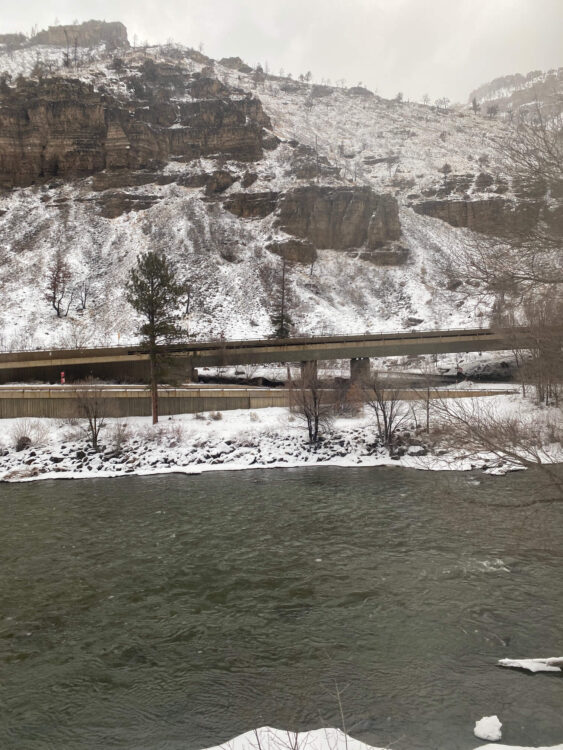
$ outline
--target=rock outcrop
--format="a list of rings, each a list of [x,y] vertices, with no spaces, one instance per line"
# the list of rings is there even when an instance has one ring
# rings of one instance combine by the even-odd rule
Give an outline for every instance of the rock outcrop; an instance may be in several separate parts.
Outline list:
[[[303,144],[299,144],[294,147],[295,150],[292,155],[290,168],[288,172],[299,179],[308,180],[314,180],[320,177],[335,177],[339,175],[340,169],[330,164],[326,157],[318,155],[316,151],[311,147]]]
[[[94,47],[104,42],[109,49],[129,47],[126,27],[120,22],[110,22],[91,20],[80,24],[51,26],[35,35],[30,41],[31,44],[67,47],[72,47],[75,43],[80,47]]]
[[[309,240],[317,249],[333,249],[342,250],[365,247],[375,249],[400,238],[401,230],[396,199],[388,194],[378,195],[368,187],[330,187],[313,185],[294,189],[284,194],[279,201],[278,225],[285,231],[297,237]]]
[[[106,171],[95,174],[92,179],[92,189],[95,191],[103,191],[111,189],[130,187],[137,187],[151,184],[166,185],[176,181],[178,179],[173,175],[168,175],[157,172],[146,170],[135,172],[128,170],[113,171],[106,172]]]
[[[133,194],[120,191],[114,191],[110,190],[103,193],[98,200],[101,207],[100,214],[106,218],[115,218],[126,212],[145,210],[153,206],[159,199],[157,195],[143,194]]]
[[[201,156],[218,155],[243,161],[251,161],[261,158],[265,130],[271,124],[258,99],[227,88],[219,82],[216,87],[201,80],[197,82],[204,99],[170,103],[168,90],[183,85],[174,70],[162,70],[153,63],[136,82],[139,96],[123,101],[78,80],[55,78],[22,81],[14,88],[6,87],[0,94],[0,187],[24,186],[58,177],[77,177],[93,174],[106,169],[134,170],[159,168],[172,156],[181,161],[188,161]],[[208,98],[212,90],[215,98]]]
[[[376,265],[383,266],[395,266],[404,265],[408,260],[410,256],[410,250],[398,243],[393,243],[383,249],[365,250],[359,255],[360,259],[368,261]]]
[[[427,216],[440,219],[455,227],[467,228],[480,233],[492,236],[507,237],[516,234],[529,232],[537,223],[540,213],[540,205],[532,201],[517,203],[501,197],[492,197],[487,199],[471,200],[428,200],[413,205],[415,212]]]
[[[276,208],[279,193],[272,191],[264,191],[266,192],[242,193],[235,193],[231,195],[225,200],[224,205],[231,213],[241,218],[263,218],[273,212]]]
[[[252,73],[253,69],[248,65],[239,57],[229,57],[227,58],[222,58],[219,62],[222,66],[247,74]]]
[[[317,253],[315,248],[312,243],[306,240],[288,239],[289,240],[275,242],[268,244],[267,249],[290,262],[310,265],[316,261],[317,257]]]

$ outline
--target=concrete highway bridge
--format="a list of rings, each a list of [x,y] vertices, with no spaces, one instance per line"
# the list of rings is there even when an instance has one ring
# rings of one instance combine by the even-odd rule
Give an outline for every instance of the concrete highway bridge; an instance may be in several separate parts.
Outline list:
[[[165,355],[170,381],[184,382],[197,380],[197,368],[252,364],[293,363],[315,363],[319,361],[349,359],[351,363],[351,379],[364,377],[369,371],[369,359],[409,355],[496,351],[525,347],[532,344],[529,328],[522,327],[508,329],[489,329],[485,328],[397,332],[372,334],[298,337],[287,339],[267,339],[232,341],[223,340],[201,341],[159,346],[159,352]],[[80,380],[90,376],[127,382],[145,382],[148,375],[148,354],[146,348],[139,346],[118,346],[93,348],[40,350],[0,353],[0,382],[58,382],[63,371],[68,382]]]

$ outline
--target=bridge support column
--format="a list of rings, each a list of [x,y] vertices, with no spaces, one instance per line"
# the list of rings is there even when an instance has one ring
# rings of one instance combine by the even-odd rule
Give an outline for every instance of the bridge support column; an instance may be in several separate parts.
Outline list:
[[[369,358],[354,358],[350,360],[350,383],[360,383],[369,380],[370,376],[370,362]]]
[[[318,363],[315,359],[310,361],[305,361],[301,362],[301,377],[303,381],[308,382],[306,381],[316,380],[318,376]]]
[[[190,356],[175,356],[164,360],[161,366],[162,370],[162,382],[166,382],[177,385],[187,382],[197,382],[198,378],[198,372],[193,363],[193,358]]]
[[[198,371],[195,367],[193,363],[193,358],[189,356],[187,360],[186,375],[186,382],[198,383]]]

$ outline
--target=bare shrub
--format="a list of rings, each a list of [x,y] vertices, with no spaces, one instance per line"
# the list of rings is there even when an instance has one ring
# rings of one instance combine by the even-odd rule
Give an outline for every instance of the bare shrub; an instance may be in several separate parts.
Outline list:
[[[316,363],[305,363],[300,378],[290,381],[289,388],[289,397],[290,409],[293,415],[307,427],[309,445],[318,445],[323,432],[328,432],[332,428],[333,412],[332,394],[319,379],[317,370]]]
[[[364,381],[362,387],[364,402],[372,411],[375,419],[375,424],[378,437],[382,444],[388,448],[390,456],[394,454],[396,433],[408,416],[408,411],[400,398],[400,389],[395,386],[388,386],[377,372]]]
[[[77,412],[81,419],[81,429],[86,435],[92,447],[95,451],[99,451],[99,437],[102,430],[104,428],[107,416],[107,404],[104,392],[99,383],[93,378],[89,378],[79,385],[76,392],[77,406]]]
[[[341,379],[337,379],[334,384],[334,395],[332,407],[334,416],[349,417],[357,417],[362,410],[363,403],[361,387],[355,383],[351,383],[347,380]]]
[[[148,425],[144,427],[141,431],[141,438],[144,443],[153,443],[159,445],[162,443],[165,433],[164,428],[157,423],[156,425]]]
[[[167,424],[166,432],[168,437],[170,441],[170,446],[175,446],[183,442],[185,437],[185,428],[183,422],[176,422],[172,421],[168,426]]]
[[[250,380],[254,378],[260,366],[259,364],[248,364],[243,367],[246,380]]]
[[[513,412],[509,415],[501,413],[491,404],[481,404],[473,399],[444,399],[435,404],[442,421],[442,434],[457,446],[464,449],[470,455],[489,453],[516,466],[539,469],[542,476],[550,490],[548,501],[553,501],[553,494],[558,500],[563,501],[563,476],[557,464],[563,442],[563,429],[558,411],[557,418],[551,418],[544,413],[536,414],[526,418],[521,413]],[[539,491],[532,502],[541,502]]]
[[[130,438],[131,433],[129,424],[126,422],[121,420],[117,420],[111,425],[109,438],[114,451],[120,454],[123,450]]]
[[[17,452],[24,450],[30,447],[40,447],[46,444],[49,433],[48,426],[39,419],[18,419],[12,427],[10,432],[11,442]]]
[[[69,320],[67,327],[58,337],[57,342],[58,347],[75,349],[86,348],[92,344],[92,339],[86,321],[82,320]]]
[[[430,432],[430,423],[431,409],[433,401],[433,394],[435,393],[436,383],[434,377],[436,373],[435,370],[428,361],[423,363],[420,369],[421,378],[420,383],[414,390],[418,400],[423,408],[425,420],[425,429],[426,434]],[[415,421],[415,426],[418,426],[418,421],[415,409],[411,405],[411,412]]]

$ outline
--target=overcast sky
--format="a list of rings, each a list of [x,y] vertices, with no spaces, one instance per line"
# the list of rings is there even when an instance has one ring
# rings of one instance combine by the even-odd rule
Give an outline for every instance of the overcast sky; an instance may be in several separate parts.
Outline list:
[[[42,29],[55,22],[66,23],[93,18],[122,21],[128,27],[129,37],[156,43],[172,40],[195,47],[202,43],[205,52],[212,57],[239,55],[250,64],[267,63],[273,73],[282,69],[295,75],[311,70],[315,81],[345,79],[349,86],[360,82],[387,98],[402,90],[406,98],[419,99],[426,93],[434,98],[446,96],[455,101],[465,101],[471,89],[496,77],[512,73],[563,66],[561,43],[563,36],[563,0],[23,0],[13,3],[1,0],[0,31],[27,31],[36,24]]]

